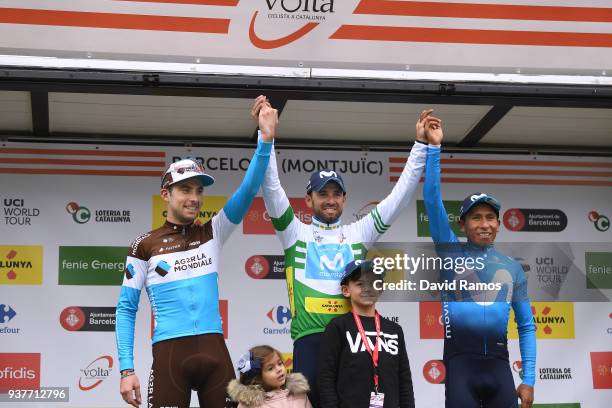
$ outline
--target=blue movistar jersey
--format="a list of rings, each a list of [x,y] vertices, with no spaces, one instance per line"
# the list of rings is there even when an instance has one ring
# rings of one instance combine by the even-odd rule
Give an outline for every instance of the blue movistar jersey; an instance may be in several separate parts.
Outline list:
[[[145,288],[152,308],[154,323],[153,343],[174,338],[209,333],[223,333],[219,308],[218,277],[220,248],[244,216],[261,185],[269,160],[272,144],[260,141],[242,183],[220,211],[207,222],[203,224],[177,225],[167,222],[161,227],[141,236],[134,241],[127,257],[125,275],[116,311],[116,339],[121,370],[133,368],[133,350],[135,321],[141,290]]]
[[[424,202],[428,216],[431,235],[436,244],[439,256],[445,257],[481,259],[480,267],[467,272],[455,270],[444,270],[441,274],[442,280],[467,282],[475,287],[479,284],[499,283],[500,290],[477,291],[468,289],[444,293],[442,310],[445,327],[444,359],[447,360],[458,354],[466,353],[491,356],[508,360],[507,337],[507,329],[511,306],[515,313],[524,375],[522,382],[533,387],[535,380],[536,342],[535,325],[527,293],[527,282],[522,268],[518,262],[496,250],[494,246],[483,248],[468,244],[460,244],[456,236],[450,227],[447,213],[444,207],[440,190],[440,146],[429,146],[427,155],[424,194]]]

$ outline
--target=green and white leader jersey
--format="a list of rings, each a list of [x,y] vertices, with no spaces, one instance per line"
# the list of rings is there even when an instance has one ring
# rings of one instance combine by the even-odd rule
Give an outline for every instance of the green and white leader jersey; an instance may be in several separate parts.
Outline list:
[[[401,176],[389,195],[379,203],[368,215],[357,221],[347,225],[341,225],[340,221],[330,224],[323,223],[314,217],[310,225],[301,222],[295,215],[278,177],[277,165],[274,150],[270,156],[270,161],[262,186],[265,205],[284,250],[285,272],[291,312],[291,336],[294,341],[306,335],[324,332],[326,325],[335,317],[350,311],[350,305],[341,293],[340,278],[347,263],[355,259],[366,259],[367,244],[376,241],[390,226],[402,210],[408,206],[410,199],[419,183],[426,162],[427,146],[420,143],[415,143]]]

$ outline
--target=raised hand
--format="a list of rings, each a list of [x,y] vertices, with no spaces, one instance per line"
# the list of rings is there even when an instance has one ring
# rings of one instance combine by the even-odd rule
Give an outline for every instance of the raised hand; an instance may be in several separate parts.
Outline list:
[[[428,114],[424,119],[424,124],[426,137],[429,144],[434,145],[441,145],[443,138],[443,132],[441,123],[442,121],[438,118],[434,117]]]
[[[278,123],[278,111],[272,107],[268,100],[264,95],[260,95],[255,99],[254,104],[251,110],[251,117],[256,121],[261,132],[262,140],[269,142],[273,141],[275,134],[275,130]]]
[[[250,113],[251,118],[257,123],[258,123],[259,113],[261,109],[265,103],[269,103],[266,96],[262,95],[259,95],[255,100]]]
[[[278,111],[271,107],[270,103],[265,103],[259,112],[258,122],[262,135],[262,139],[267,142],[273,141],[275,134],[275,130],[278,123]]]
[[[421,142],[426,143],[428,142],[427,137],[425,131],[425,118],[429,116],[433,110],[434,109],[429,109],[421,112],[417,121],[416,126],[416,140],[420,141]]]

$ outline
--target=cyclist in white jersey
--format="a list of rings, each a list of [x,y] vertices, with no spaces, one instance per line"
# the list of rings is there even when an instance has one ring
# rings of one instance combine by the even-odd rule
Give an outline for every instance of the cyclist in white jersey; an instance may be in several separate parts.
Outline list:
[[[134,371],[133,351],[135,319],[142,287],[147,290],[154,318],[153,362],[148,384],[149,391],[147,407],[189,407],[192,389],[197,391],[200,406],[208,408],[223,408],[227,402],[225,389],[229,381],[235,377],[232,364],[224,341],[219,307],[218,278],[221,247],[243,217],[260,187],[268,163],[277,122],[277,111],[268,106],[259,112],[258,122],[262,135],[243,181],[218,214],[204,224],[195,223],[201,208],[203,188],[213,183],[214,179],[205,173],[202,165],[188,158],[171,164],[162,177],[161,196],[168,205],[166,224],[137,238],[131,246],[126,263],[125,275],[116,312],[116,337],[121,375],[120,391],[124,401],[136,407],[141,404],[140,383]]]

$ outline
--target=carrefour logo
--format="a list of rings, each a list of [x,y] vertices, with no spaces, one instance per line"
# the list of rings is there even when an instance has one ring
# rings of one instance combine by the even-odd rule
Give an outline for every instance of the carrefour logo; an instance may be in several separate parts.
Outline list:
[[[288,335],[291,331],[285,326],[290,322],[292,318],[292,314],[289,308],[284,306],[278,305],[280,306],[275,306],[268,311],[267,317],[278,326],[284,326],[282,327],[263,327],[263,333],[269,335]]]
[[[15,327],[11,327],[7,325],[17,314],[13,308],[10,305],[0,304],[0,335],[9,334],[7,335],[15,334],[19,334],[21,328]]]
[[[0,304],[0,323],[7,323],[13,319],[16,315],[16,313],[12,307],[8,305],[2,304]]]
[[[272,321],[278,324],[284,324],[290,321],[292,317],[290,309],[288,307],[280,306],[274,306],[267,314],[268,318]]]

